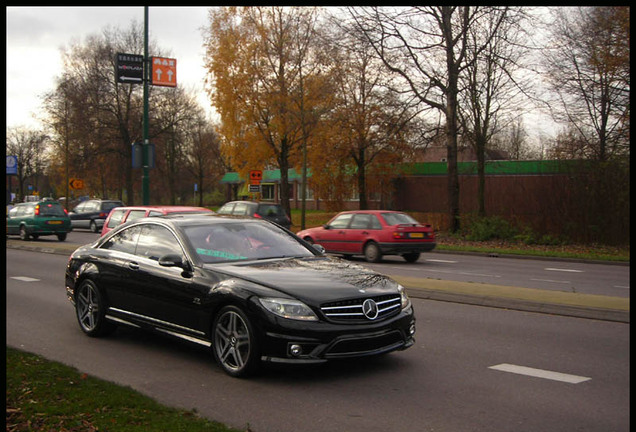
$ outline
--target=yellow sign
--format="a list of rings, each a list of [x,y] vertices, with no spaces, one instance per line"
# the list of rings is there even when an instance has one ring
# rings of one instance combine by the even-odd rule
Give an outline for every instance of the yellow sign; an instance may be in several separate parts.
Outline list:
[[[69,180],[69,188],[75,190],[84,189],[84,184],[83,180],[73,178]]]

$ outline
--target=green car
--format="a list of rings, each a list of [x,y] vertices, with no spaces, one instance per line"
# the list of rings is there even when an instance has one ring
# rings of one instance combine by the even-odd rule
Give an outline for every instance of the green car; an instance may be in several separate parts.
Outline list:
[[[56,235],[60,241],[64,241],[67,237],[67,233],[72,230],[71,223],[66,211],[60,203],[56,201],[38,201],[18,204],[10,210],[7,216],[7,235],[19,235],[22,240],[28,240],[32,236],[34,240],[43,235]]]

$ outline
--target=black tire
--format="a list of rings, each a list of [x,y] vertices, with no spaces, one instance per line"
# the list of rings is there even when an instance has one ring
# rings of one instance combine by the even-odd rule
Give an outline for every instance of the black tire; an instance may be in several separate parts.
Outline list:
[[[373,242],[369,242],[364,249],[364,253],[365,259],[369,262],[376,263],[382,261],[382,253],[377,243]]]
[[[406,253],[408,254],[404,254],[403,257],[408,263],[412,263],[416,262],[419,258],[420,257],[420,253]]]
[[[95,221],[93,220],[91,220],[89,227],[92,233],[97,233],[98,229]]]
[[[65,241],[67,237],[67,233],[59,233],[61,234],[57,234],[57,237],[59,241]]]
[[[215,360],[228,375],[235,377],[243,377],[254,373],[260,367],[260,354],[257,337],[249,318],[240,308],[233,306],[227,306],[220,310],[214,321],[212,331],[212,349]]]
[[[115,324],[106,320],[105,316],[107,308],[105,299],[101,291],[93,281],[86,279],[79,284],[75,294],[76,314],[81,330],[89,336],[94,337],[104,336],[112,332],[116,328]]]
[[[25,226],[23,224],[21,227],[20,225],[19,233],[20,239],[24,241],[28,241],[30,237],[29,233],[27,231]]]

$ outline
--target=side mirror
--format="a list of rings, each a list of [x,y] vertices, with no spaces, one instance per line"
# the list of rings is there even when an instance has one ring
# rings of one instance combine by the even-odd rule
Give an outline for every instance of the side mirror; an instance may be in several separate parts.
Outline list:
[[[331,228],[330,225],[326,224],[323,224],[322,227],[327,230],[329,230]]]
[[[161,256],[158,261],[159,265],[165,267],[178,267],[184,269],[182,270],[191,271],[190,265],[186,262],[184,262],[181,256],[176,254],[166,254],[168,255]]]

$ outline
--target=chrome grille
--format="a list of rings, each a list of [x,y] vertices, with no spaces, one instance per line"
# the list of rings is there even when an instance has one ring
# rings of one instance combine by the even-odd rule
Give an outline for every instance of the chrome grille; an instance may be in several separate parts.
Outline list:
[[[342,321],[346,322],[359,321],[380,320],[396,314],[400,310],[401,302],[400,294],[388,295],[373,297],[369,297],[345,300],[323,304],[320,309],[326,317],[333,321]],[[369,299],[374,301],[377,306],[377,317],[373,318],[367,318],[364,313],[363,308],[364,302]]]

